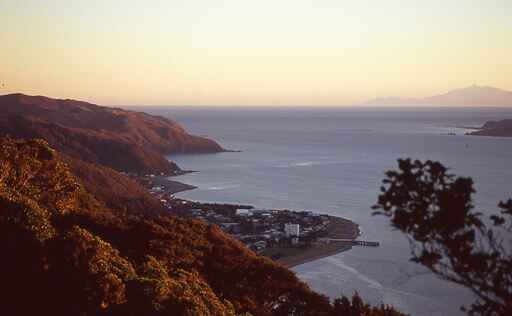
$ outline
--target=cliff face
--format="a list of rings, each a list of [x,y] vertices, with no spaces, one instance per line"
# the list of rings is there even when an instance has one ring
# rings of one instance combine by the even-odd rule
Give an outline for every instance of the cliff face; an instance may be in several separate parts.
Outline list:
[[[475,132],[470,133],[470,135],[481,136],[485,136],[508,137],[512,137],[512,119],[505,119],[498,121],[489,121],[484,124],[481,128],[482,129]]]
[[[210,153],[223,151],[222,147],[212,140],[188,134],[179,124],[166,118],[114,108],[104,107],[84,102],[72,100],[61,100],[38,96],[30,96],[19,94],[0,96],[0,134],[21,138],[44,138],[56,149],[74,158],[111,167],[119,171],[142,173],[171,173],[180,169],[174,164],[169,162],[163,155],[175,153]]]

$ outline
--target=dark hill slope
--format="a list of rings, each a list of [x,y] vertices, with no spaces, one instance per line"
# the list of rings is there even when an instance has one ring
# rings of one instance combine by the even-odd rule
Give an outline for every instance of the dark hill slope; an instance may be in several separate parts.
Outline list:
[[[70,170],[83,185],[87,192],[91,193],[94,197],[102,202],[110,208],[123,210],[129,212],[140,212],[144,213],[148,212],[155,214],[168,211],[162,204],[162,203],[152,196],[146,190],[133,180],[108,167],[85,162],[81,160],[63,156],[64,160],[69,165]]]
[[[171,173],[179,169],[175,164],[169,162],[163,155],[174,153],[200,153],[219,152],[223,150],[215,141],[188,134],[179,124],[166,118],[114,108],[104,107],[80,101],[55,99],[39,96],[29,96],[21,94],[0,95],[0,133],[19,138],[44,138],[55,148],[69,156],[93,163],[105,165],[120,171],[143,173]]]
[[[400,314],[382,308],[372,308],[359,301],[339,300],[332,306],[326,297],[314,293],[290,271],[266,258],[259,257],[218,229],[200,222],[180,219],[168,216],[123,211],[110,208],[90,194],[87,190],[73,175],[58,153],[42,140],[19,141],[0,137],[0,250],[3,254],[0,264],[0,314],[5,315],[79,315],[83,316],[104,315],[120,316],[207,315],[241,315],[246,312],[256,315],[342,315],[395,316]]]

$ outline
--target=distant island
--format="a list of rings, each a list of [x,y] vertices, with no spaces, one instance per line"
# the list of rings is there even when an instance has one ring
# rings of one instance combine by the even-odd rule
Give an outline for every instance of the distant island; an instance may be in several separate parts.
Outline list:
[[[472,85],[468,87],[450,91],[446,93],[423,98],[398,98],[392,97],[372,99],[361,104],[367,106],[512,106],[512,91],[508,91],[492,87]]]
[[[468,133],[468,135],[481,136],[509,137],[512,137],[512,119],[504,119],[497,121],[487,121],[478,131]]]

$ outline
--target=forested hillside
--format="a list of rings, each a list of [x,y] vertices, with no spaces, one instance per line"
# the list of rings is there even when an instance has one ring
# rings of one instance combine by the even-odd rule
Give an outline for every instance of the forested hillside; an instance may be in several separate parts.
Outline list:
[[[8,138],[0,138],[0,247],[5,255],[0,262],[1,292],[0,310],[6,315],[238,315],[246,313],[254,315],[400,315],[383,307],[373,308],[363,304],[357,296],[351,301],[343,297],[332,305],[326,297],[313,292],[290,271],[268,259],[257,256],[217,228],[197,221],[180,219],[156,212],[117,208],[107,195],[98,194],[94,197],[89,190],[92,185],[85,185],[74,176],[60,154],[42,140],[19,141]]]

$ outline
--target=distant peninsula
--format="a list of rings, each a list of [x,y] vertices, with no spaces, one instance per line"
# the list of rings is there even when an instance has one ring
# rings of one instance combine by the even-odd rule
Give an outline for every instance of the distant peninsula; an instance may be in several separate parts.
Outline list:
[[[180,172],[180,168],[168,160],[165,155],[177,153],[211,153],[225,151],[222,147],[213,140],[189,134],[183,127],[176,122],[167,118],[115,108],[101,106],[81,101],[66,99],[56,99],[43,96],[32,96],[21,94],[0,95],[0,134],[22,139],[43,138],[53,147],[69,157],[81,160],[85,162],[109,167],[119,171],[144,174],[150,173],[171,175]]]
[[[505,119],[497,121],[489,121],[484,124],[480,129],[474,132],[468,133],[469,135],[480,136],[484,136],[507,137],[512,137],[512,119]]]
[[[423,98],[397,98],[393,97],[372,99],[360,104],[367,106],[512,106],[512,91],[507,91],[493,87],[472,85],[468,87],[450,91],[446,93]]]

